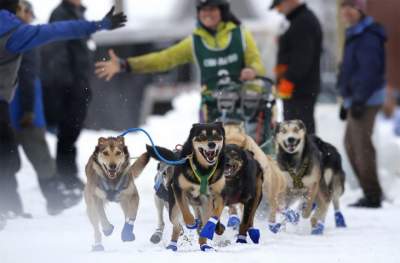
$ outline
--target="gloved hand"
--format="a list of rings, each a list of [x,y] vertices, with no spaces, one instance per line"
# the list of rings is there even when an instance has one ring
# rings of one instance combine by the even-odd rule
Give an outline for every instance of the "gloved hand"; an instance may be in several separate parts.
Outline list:
[[[289,99],[293,96],[294,88],[295,87],[294,83],[286,79],[281,79],[278,85],[277,93],[278,97],[284,100]]]
[[[30,112],[25,112],[19,122],[21,127],[24,128],[28,128],[33,126],[34,120],[34,113]]]
[[[363,103],[357,102],[353,102],[351,108],[350,107],[350,112],[352,117],[357,120],[362,118],[363,115],[365,111],[365,105]]]
[[[344,107],[343,103],[340,108],[339,115],[339,119],[343,121],[345,121],[347,118],[348,110]]]
[[[114,14],[115,7],[114,5],[111,9],[101,21],[102,22],[100,22],[103,27],[109,30],[113,30],[124,26],[127,21],[127,17],[123,12],[116,14]]]

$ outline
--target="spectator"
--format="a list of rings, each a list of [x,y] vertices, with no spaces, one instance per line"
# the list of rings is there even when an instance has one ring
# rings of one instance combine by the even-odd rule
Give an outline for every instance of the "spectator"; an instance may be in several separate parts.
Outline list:
[[[19,0],[0,0],[0,172],[0,214],[6,215],[10,212],[20,216],[24,216],[22,204],[17,189],[17,182],[15,176],[20,167],[20,161],[14,132],[11,126],[9,106],[14,94],[16,85],[18,80],[17,76],[22,58],[22,54],[39,46],[50,42],[69,39],[86,37],[97,31],[107,29],[113,29],[122,26],[127,18],[122,14],[113,15],[113,9],[109,12],[103,20],[97,22],[77,21],[62,22],[36,26],[25,24],[18,18],[15,15],[19,7]]]
[[[67,188],[82,191],[84,187],[83,182],[79,178],[76,160],[77,150],[75,145],[83,127],[91,97],[90,83],[89,80],[92,70],[91,66],[92,62],[91,52],[87,45],[88,38],[82,38],[68,41],[54,43],[45,47],[42,53],[42,59],[47,62],[42,64],[42,71],[41,78],[43,82],[45,112],[48,128],[56,130],[57,140],[57,146],[56,161],[57,171]],[[85,9],[81,4],[81,0],[64,0],[55,8],[50,17],[49,23],[65,20],[84,20]]]
[[[364,196],[351,206],[358,207],[378,208],[381,206],[382,192],[377,174],[376,153],[372,141],[372,136],[375,118],[384,101],[385,73],[385,49],[386,35],[383,27],[374,21],[372,17],[365,15],[366,5],[365,0],[344,0],[341,5],[341,14],[344,20],[349,26],[346,31],[346,40],[343,58],[338,81],[338,86],[341,95],[344,99],[342,111],[342,117],[347,117],[347,124],[345,138],[345,143],[346,151],[355,174],[363,190]],[[344,114],[348,111],[349,114]]]
[[[10,108],[12,125],[16,133],[17,140],[22,147],[26,155],[31,162],[38,176],[40,188],[47,202],[47,210],[49,214],[54,215],[59,214],[62,210],[70,207],[78,203],[83,195],[76,195],[72,192],[63,191],[63,186],[57,180],[55,168],[55,162],[51,157],[45,137],[45,121],[43,107],[41,84],[38,75],[40,68],[39,63],[39,55],[36,49],[24,53],[18,75],[20,81]],[[32,6],[28,1],[22,0],[16,15],[25,23],[29,24],[33,21],[34,17]]]
[[[284,14],[290,22],[290,27],[279,39],[279,47],[276,72],[278,83],[277,93],[280,98],[283,99],[284,120],[300,119],[305,123],[309,133],[315,133],[314,109],[320,89],[320,60],[322,49],[322,33],[321,26],[317,18],[311,10],[300,0],[274,0],[270,9],[276,8],[278,12]]]

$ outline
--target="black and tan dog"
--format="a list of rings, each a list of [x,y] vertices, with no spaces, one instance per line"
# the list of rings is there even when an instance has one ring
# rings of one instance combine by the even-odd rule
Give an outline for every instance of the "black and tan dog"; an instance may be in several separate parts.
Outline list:
[[[342,167],[340,155],[335,147],[325,142],[315,135],[308,135],[304,123],[298,120],[282,122],[277,127],[275,136],[277,155],[277,160],[280,168],[286,176],[287,182],[287,189],[286,206],[290,206],[293,201],[300,198],[302,201],[298,210],[302,210],[303,218],[308,218],[314,208],[316,208],[311,220],[312,234],[322,234],[324,230],[324,224],[327,210],[332,199],[334,204],[336,225],[339,227],[345,227],[345,222],[339,206],[339,199],[344,191],[344,185],[345,175]],[[299,218],[294,210],[288,210],[286,216],[289,221],[297,221]]]
[[[242,218],[239,229],[239,234],[237,239],[237,243],[247,243],[246,238],[248,232],[251,239],[254,243],[259,243],[260,231],[253,227],[254,223],[254,217],[257,209],[262,198],[263,176],[263,172],[258,162],[254,158],[253,154],[243,149],[236,145],[230,144],[231,145],[226,145],[224,153],[225,159],[225,166],[224,170],[225,182],[225,186],[222,195],[224,199],[225,205],[229,206],[237,204],[243,204],[244,206]]]
[[[114,227],[107,218],[104,207],[106,202],[119,202],[124,213],[125,217],[125,223],[121,235],[122,241],[132,241],[136,238],[133,233],[133,227],[137,212],[139,201],[139,196],[134,181],[140,174],[149,161],[149,157],[147,153],[142,154],[132,166],[130,163],[130,156],[123,137],[110,137],[108,138],[99,138],[98,143],[86,166],[87,183],[85,188],[84,195],[87,207],[87,213],[90,221],[93,226],[95,234],[95,243],[93,247],[93,251],[100,251],[105,250],[100,240],[102,239],[99,224],[101,224],[104,236],[108,236],[112,234]]]
[[[194,124],[190,131],[189,136],[182,149],[179,158],[186,158],[186,162],[174,168],[174,174],[171,185],[175,198],[169,202],[170,219],[174,226],[173,237],[168,249],[177,250],[176,243],[179,237],[180,230],[179,225],[179,209],[182,214],[184,222],[189,229],[201,229],[199,236],[199,243],[202,251],[212,250],[212,247],[207,245],[207,239],[212,239],[215,232],[220,235],[224,230],[222,225],[218,222],[224,206],[224,201],[221,195],[225,185],[225,178],[223,174],[224,164],[224,152],[225,136],[224,129],[221,123],[214,123],[210,124]],[[169,150],[157,146],[158,152],[165,158],[172,160],[177,160],[176,154]],[[150,156],[159,160],[152,147],[148,146],[148,152]],[[190,210],[191,205],[198,216],[194,217]]]

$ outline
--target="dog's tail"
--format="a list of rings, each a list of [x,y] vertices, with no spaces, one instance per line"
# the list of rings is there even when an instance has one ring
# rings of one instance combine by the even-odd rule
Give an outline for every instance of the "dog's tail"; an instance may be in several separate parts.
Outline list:
[[[171,161],[178,161],[179,159],[179,154],[163,147],[155,146],[155,147],[158,152],[163,158],[168,160]],[[146,145],[146,150],[150,157],[162,162],[162,161],[156,153],[154,148],[152,146],[148,145]]]
[[[145,152],[134,162],[130,168],[130,174],[135,178],[139,177],[139,176],[142,172],[148,163],[150,159],[149,153]]]

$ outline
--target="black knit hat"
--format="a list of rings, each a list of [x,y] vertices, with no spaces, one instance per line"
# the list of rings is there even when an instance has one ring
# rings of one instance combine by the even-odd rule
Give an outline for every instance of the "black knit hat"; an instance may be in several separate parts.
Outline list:
[[[226,0],[197,0],[196,2],[196,6],[198,10],[199,9],[206,6],[220,6],[218,7],[225,6],[229,6],[229,2]]]
[[[218,6],[221,11],[222,20],[226,22],[230,21],[240,26],[241,22],[231,11],[230,8],[230,4],[228,0],[197,0],[196,5],[197,11],[198,11],[202,8],[208,6]]]
[[[0,10],[3,9],[7,10],[13,13],[16,13],[18,7],[19,1],[20,0],[0,0]]]

